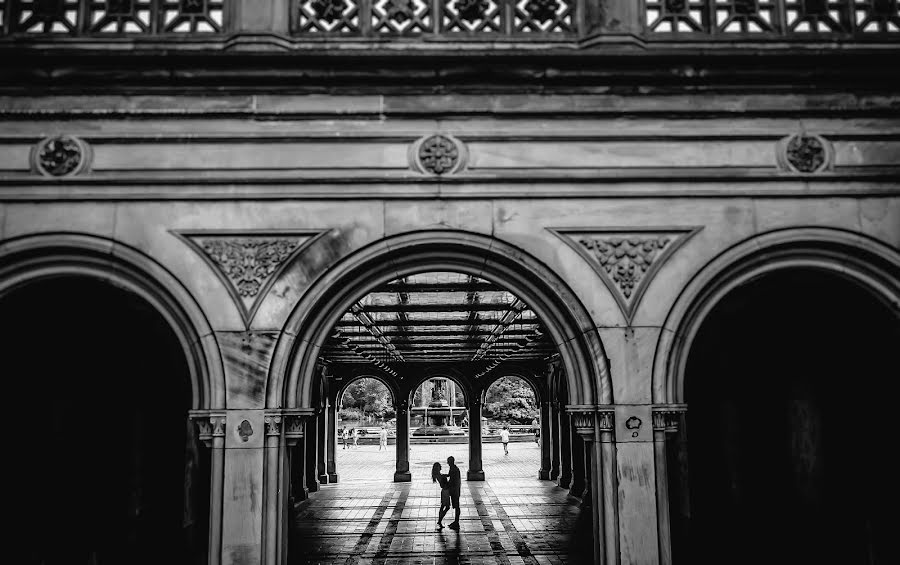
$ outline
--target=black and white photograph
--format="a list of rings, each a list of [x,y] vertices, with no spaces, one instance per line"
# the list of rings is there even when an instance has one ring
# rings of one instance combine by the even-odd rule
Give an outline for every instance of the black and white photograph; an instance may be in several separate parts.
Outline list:
[[[896,524],[899,475],[891,462],[900,368],[900,0],[0,0],[0,370],[4,430],[4,562],[17,565],[890,565],[900,563]]]

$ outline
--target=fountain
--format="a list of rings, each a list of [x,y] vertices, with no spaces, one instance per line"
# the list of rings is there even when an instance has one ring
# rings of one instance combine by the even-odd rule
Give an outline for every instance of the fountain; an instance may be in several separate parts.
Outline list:
[[[412,436],[458,436],[465,435],[465,432],[456,425],[453,419],[454,413],[461,414],[466,409],[453,406],[452,397],[449,403],[446,397],[445,386],[447,379],[439,378],[432,378],[433,386],[431,393],[431,399],[427,406],[412,407],[411,412],[415,415],[422,415],[426,421],[426,425],[420,427],[412,432]]]

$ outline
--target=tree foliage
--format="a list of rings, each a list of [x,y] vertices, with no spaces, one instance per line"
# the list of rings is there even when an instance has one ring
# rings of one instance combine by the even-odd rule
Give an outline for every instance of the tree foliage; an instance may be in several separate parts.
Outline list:
[[[376,379],[368,378],[362,378],[351,383],[344,392],[341,402],[342,412],[349,416],[350,414],[359,415],[363,413],[369,414],[381,419],[395,417],[395,412],[390,393],[386,386]]]
[[[492,419],[523,424],[527,424],[539,416],[539,410],[533,390],[527,382],[518,377],[502,377],[491,385],[487,392],[484,405],[484,414]]]

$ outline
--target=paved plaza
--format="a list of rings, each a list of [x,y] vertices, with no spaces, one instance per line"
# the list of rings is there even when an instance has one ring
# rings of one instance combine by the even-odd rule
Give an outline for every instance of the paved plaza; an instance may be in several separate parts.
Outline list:
[[[300,564],[548,564],[589,562],[574,556],[574,533],[586,523],[577,501],[552,482],[538,480],[539,448],[535,443],[510,443],[510,455],[505,457],[500,444],[485,444],[483,458],[487,482],[465,481],[467,445],[463,444],[412,445],[410,458],[414,481],[410,483],[390,483],[394,467],[394,448],[379,452],[377,446],[360,446],[356,449],[338,450],[339,484],[325,486],[309,500],[299,505],[294,517],[289,556],[291,563]],[[445,460],[448,455],[455,455],[463,477],[460,531],[436,528],[440,491],[430,480],[431,465],[437,460],[442,461],[443,472],[447,471]],[[453,509],[443,523],[451,523]]]

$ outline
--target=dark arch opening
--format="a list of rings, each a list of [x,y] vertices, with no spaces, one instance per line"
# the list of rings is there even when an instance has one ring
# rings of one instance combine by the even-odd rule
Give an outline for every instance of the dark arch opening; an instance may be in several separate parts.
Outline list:
[[[680,563],[754,563],[770,561],[808,563],[823,562],[881,564],[899,560],[887,521],[889,500],[897,499],[896,481],[883,473],[882,455],[891,432],[892,376],[898,373],[893,352],[900,340],[898,317],[858,284],[823,271],[798,268],[770,274],[736,289],[715,306],[701,326],[687,359],[685,388],[688,426],[669,457],[675,560]]]
[[[199,447],[187,418],[192,400],[189,370],[179,341],[163,317],[142,299],[110,284],[85,277],[63,277],[34,282],[9,292],[0,299],[0,354],[6,366],[6,415],[24,434],[7,469],[10,473],[9,514],[16,517],[11,528],[23,554],[14,562],[48,564],[205,563],[208,526],[208,453]]]

